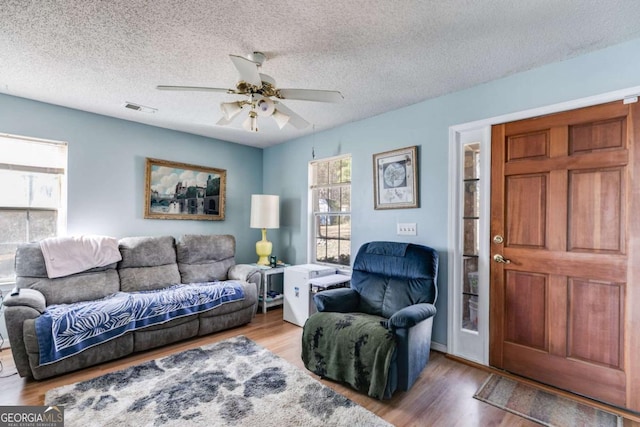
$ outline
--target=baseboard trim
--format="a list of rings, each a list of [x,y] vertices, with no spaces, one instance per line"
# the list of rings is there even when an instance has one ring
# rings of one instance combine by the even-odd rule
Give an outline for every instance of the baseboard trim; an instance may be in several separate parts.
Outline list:
[[[430,348],[433,350],[443,353],[447,354],[447,346],[443,344],[432,341],[431,344]]]

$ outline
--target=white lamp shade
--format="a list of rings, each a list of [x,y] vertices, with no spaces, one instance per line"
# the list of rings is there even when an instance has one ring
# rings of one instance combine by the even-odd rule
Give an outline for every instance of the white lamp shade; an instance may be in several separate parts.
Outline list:
[[[273,113],[272,116],[278,125],[281,130],[288,122],[290,118],[289,116],[276,109]]]
[[[224,117],[228,120],[232,120],[242,109],[242,103],[239,101],[235,102],[220,103],[221,112],[222,110]]]
[[[262,117],[266,117],[271,116],[274,112],[275,108],[275,104],[270,98],[263,97],[257,101],[256,106],[256,110],[258,115]]]
[[[255,194],[251,196],[251,205],[250,228],[279,228],[279,196],[275,195],[265,195]]]
[[[250,111],[249,116],[245,120],[243,123],[243,128],[248,131],[253,132],[258,132],[257,120],[257,116],[255,112],[254,111]]]

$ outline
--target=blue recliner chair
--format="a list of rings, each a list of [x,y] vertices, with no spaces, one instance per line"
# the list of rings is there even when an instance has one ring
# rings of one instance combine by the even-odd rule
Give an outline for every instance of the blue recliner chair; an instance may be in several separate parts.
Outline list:
[[[396,389],[409,390],[429,360],[432,325],[436,309],[434,305],[437,298],[438,253],[432,248],[415,244],[392,242],[371,242],[365,244],[359,249],[354,263],[350,288],[333,289],[316,294],[314,298],[318,311],[309,318],[303,327],[302,348],[302,359],[307,369],[322,377],[346,383],[358,390],[378,399],[390,398]]]

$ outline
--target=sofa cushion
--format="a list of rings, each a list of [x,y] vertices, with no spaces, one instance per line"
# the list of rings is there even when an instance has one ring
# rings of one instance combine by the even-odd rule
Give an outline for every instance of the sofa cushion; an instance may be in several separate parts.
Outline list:
[[[176,249],[178,266],[181,277],[182,283],[204,282],[222,280],[228,279],[228,272],[229,268],[235,265],[235,240],[234,236],[228,235],[184,235],[177,244]]]
[[[39,365],[39,350],[37,337],[35,329],[35,319],[24,320],[23,336],[26,352],[28,356],[28,363],[31,368],[31,373],[34,378],[38,380],[80,369],[86,367],[94,365],[125,356],[133,352],[133,334],[127,334],[87,349],[81,353],[48,365]]]
[[[214,316],[218,316],[227,314],[250,307],[257,308],[258,296],[257,288],[254,283],[242,282],[237,282],[242,289],[244,295],[244,299],[231,302],[219,306],[207,311],[202,312],[199,314],[200,318],[204,318]]]
[[[118,263],[118,272],[120,276],[120,291],[129,292],[159,289],[175,284],[181,283],[180,275],[176,261],[175,242],[173,236],[162,236],[158,237],[129,237],[119,240],[119,247],[123,260]]]
[[[197,335],[199,328],[199,319],[196,314],[182,318],[174,319],[174,320],[160,325],[139,330],[132,333],[134,340],[134,351],[137,352],[162,346],[171,343],[187,339]]]
[[[102,298],[118,291],[120,287],[115,263],[107,266],[95,268],[67,276],[53,279],[48,278],[43,254],[37,242],[18,246],[16,253],[16,285],[20,288],[31,288],[39,291],[44,295],[47,305],[71,303]]]
[[[179,284],[165,289],[143,292],[120,292],[103,299],[78,303],[49,306],[45,312],[36,319],[36,330],[38,338],[40,354],[40,364],[48,364],[79,353],[99,343],[109,340],[133,330],[141,329],[149,326],[162,324],[174,319],[206,311],[218,306],[244,299],[243,282],[230,282],[223,282],[192,284]],[[198,332],[196,326],[194,334]]]
[[[48,278],[44,256],[40,248],[40,243],[28,243],[21,245],[17,248],[15,262],[15,268],[17,276],[31,277]],[[105,266],[92,268],[84,271],[83,273],[99,272],[116,268],[117,263],[113,263]]]

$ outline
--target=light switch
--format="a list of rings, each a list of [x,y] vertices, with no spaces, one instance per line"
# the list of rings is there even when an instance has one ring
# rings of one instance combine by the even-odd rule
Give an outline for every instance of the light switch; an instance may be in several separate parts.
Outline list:
[[[417,230],[416,223],[397,223],[397,235],[413,235],[413,236],[417,235]]]

